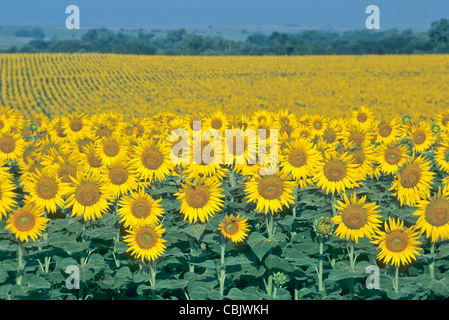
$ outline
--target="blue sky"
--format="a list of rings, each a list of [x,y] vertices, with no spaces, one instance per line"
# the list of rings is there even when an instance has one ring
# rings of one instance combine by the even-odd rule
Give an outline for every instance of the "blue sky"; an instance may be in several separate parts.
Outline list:
[[[30,1],[16,0],[0,0],[0,25],[64,25],[67,15],[65,11],[66,6],[73,4],[80,8],[81,18],[81,25],[96,26],[216,26],[283,26],[290,23],[302,26],[319,28],[324,27],[339,27],[364,28],[365,20],[367,16],[364,9],[371,4],[379,5],[381,16],[381,28],[428,28],[431,22],[443,18],[449,18],[449,0],[307,0],[228,0],[224,1],[216,0],[110,0],[34,0]]]

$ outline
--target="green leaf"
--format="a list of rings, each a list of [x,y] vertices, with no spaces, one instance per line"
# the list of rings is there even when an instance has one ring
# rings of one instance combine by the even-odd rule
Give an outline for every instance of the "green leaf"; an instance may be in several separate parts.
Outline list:
[[[272,248],[276,246],[276,242],[272,240],[266,238],[265,236],[258,232],[252,232],[248,238],[247,244],[248,242],[248,244],[251,248],[258,258],[260,260],[262,260],[266,253]]]
[[[252,264],[252,261],[251,261],[247,258],[244,256],[239,256],[235,257],[231,257],[227,259],[226,258],[225,265],[228,266],[239,265]]]
[[[187,290],[191,300],[202,300],[207,298],[213,289],[218,283],[218,281],[214,280],[212,281],[197,281],[189,282]]]
[[[11,289],[13,285],[11,284],[6,284],[1,286],[0,287],[0,300],[7,300],[11,298],[9,294]]]
[[[45,279],[41,277],[37,276],[32,276],[31,278],[26,281],[26,283],[24,283],[25,287],[29,290],[46,289],[50,288],[51,286],[51,284]]]
[[[114,277],[114,286],[116,287],[120,287],[131,281],[132,281],[132,274],[129,267],[121,267],[116,273]]]
[[[172,279],[168,280],[164,280],[156,281],[156,288],[158,289],[162,289],[173,290],[185,288],[188,284],[189,283],[187,280],[183,279]]]
[[[0,243],[0,252],[3,251],[9,251],[7,252],[17,251],[17,245],[8,240],[1,240]]]
[[[233,300],[257,300],[259,299],[259,295],[257,293],[257,288],[255,287],[247,287],[243,290],[234,287],[230,289],[228,294],[227,294],[226,298]]]
[[[449,256],[449,245],[443,245],[438,248],[436,257],[437,259],[441,259],[446,257]]]
[[[56,235],[56,234],[52,236],[49,236],[48,241],[49,245],[53,246],[54,247],[59,248],[69,253],[69,254],[83,251],[89,248],[90,243],[89,241],[81,242],[77,242],[74,238],[64,235]]]
[[[202,267],[208,269],[216,269],[216,262],[213,260],[205,260],[207,261],[195,263],[191,262],[188,263],[195,266],[197,266]]]
[[[109,227],[102,227],[104,228],[100,228],[92,229],[86,232],[86,236],[90,237],[91,238],[96,238],[106,240],[111,240],[115,238],[119,232],[119,230],[115,228]]]
[[[447,297],[449,296],[449,279],[444,278],[440,280],[432,279],[426,279],[419,282],[420,286],[424,288],[425,289],[431,290],[437,294],[442,296]]]
[[[283,259],[278,256],[274,255],[270,255],[266,258],[265,262],[265,266],[269,269],[279,269],[287,272],[291,272],[295,269],[292,266]]]
[[[186,227],[183,230],[183,232],[193,237],[194,238],[195,238],[198,242],[201,237],[206,227],[206,224],[197,223],[195,224],[190,224]]]

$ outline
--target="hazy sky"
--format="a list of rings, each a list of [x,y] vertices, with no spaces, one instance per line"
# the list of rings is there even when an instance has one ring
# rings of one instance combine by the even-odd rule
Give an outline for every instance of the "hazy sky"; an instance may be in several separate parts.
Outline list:
[[[94,26],[247,26],[283,26],[289,23],[304,26],[317,27],[343,27],[364,28],[365,20],[367,16],[364,9],[371,4],[379,5],[381,28],[427,28],[431,22],[443,18],[449,18],[449,0],[298,0],[125,0],[72,0],[68,1],[64,0],[0,0],[0,25],[59,25],[64,26],[66,17],[65,8],[72,3],[80,8],[81,25]]]

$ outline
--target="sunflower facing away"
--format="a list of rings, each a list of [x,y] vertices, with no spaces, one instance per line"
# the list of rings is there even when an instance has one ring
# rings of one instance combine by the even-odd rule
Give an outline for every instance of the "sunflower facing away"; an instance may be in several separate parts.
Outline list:
[[[336,201],[338,205],[334,205],[339,212],[332,220],[334,224],[338,225],[335,234],[340,237],[340,239],[344,238],[347,240],[351,239],[357,243],[359,238],[367,237],[370,240],[382,222],[378,219],[382,216],[376,214],[381,211],[377,209],[380,207],[375,203],[366,203],[366,196],[362,196],[358,201],[354,191],[350,199],[344,193],[344,202],[340,201]]]
[[[384,226],[385,231],[378,231],[373,237],[375,240],[370,241],[377,246],[379,251],[377,257],[380,260],[387,264],[389,263],[394,266],[399,266],[408,264],[415,260],[420,254],[418,250],[422,250],[422,248],[417,247],[421,244],[418,239],[420,235],[413,227],[409,228],[404,228],[404,222],[397,219],[396,221],[389,216],[389,222],[385,221]]]
[[[128,230],[128,234],[124,238],[124,242],[128,243],[128,247],[127,252],[131,252],[134,257],[143,261],[154,261],[164,253],[166,248],[165,244],[163,243],[167,241],[161,237],[165,231],[162,225],[155,226],[153,227],[149,225],[142,224],[135,226],[135,228]]]
[[[412,206],[422,198],[427,199],[430,195],[430,191],[433,180],[434,173],[430,171],[431,165],[431,161],[427,160],[421,155],[416,158],[408,160],[396,175],[391,188],[388,190],[396,190],[392,195],[397,197],[400,202],[401,206],[405,204],[406,205]]]
[[[431,239],[432,242],[436,242],[440,239],[443,241],[449,238],[449,191],[446,187],[443,191],[439,187],[437,194],[428,200],[421,200],[416,204],[417,210],[412,214],[419,217],[416,223],[416,228],[421,230],[421,234],[426,233],[426,237]]]
[[[45,213],[43,209],[35,206],[34,204],[28,203],[23,207],[16,210],[10,215],[7,221],[7,224],[5,228],[10,230],[14,234],[16,238],[23,242],[28,242],[30,238],[34,241],[40,236],[47,226],[48,219],[44,217]]]
[[[360,185],[357,182],[360,176],[357,167],[359,166],[354,163],[354,158],[347,153],[339,154],[337,152],[331,151],[326,154],[317,167],[316,174],[313,179],[317,186],[326,191],[327,195],[331,190],[332,194],[343,192],[347,189],[351,189]]]
[[[132,192],[129,196],[122,197],[118,203],[119,207],[117,214],[122,217],[121,221],[125,228],[132,228],[137,225],[142,223],[152,225],[159,223],[160,217],[164,214],[164,210],[160,203],[161,199],[155,200],[149,195],[145,193],[144,187],[139,189],[141,190]]]
[[[101,218],[104,213],[108,211],[109,207],[109,202],[112,198],[112,194],[101,177],[90,174],[79,173],[76,180],[72,178],[73,182],[69,187],[67,194],[69,195],[67,199],[65,208],[72,208],[72,216],[83,217],[85,221],[90,220],[94,220],[97,218]]]
[[[230,239],[232,242],[237,243],[241,242],[247,237],[247,233],[249,230],[249,226],[246,219],[238,215],[235,217],[231,214],[230,216],[226,215],[224,221],[220,224],[218,229],[222,234],[226,238]]]
[[[203,223],[209,220],[210,217],[214,216],[216,212],[220,211],[223,206],[223,189],[219,187],[221,185],[218,179],[214,177],[199,180],[195,178],[195,181],[187,181],[178,192],[174,194],[181,202],[181,208],[180,212],[184,215],[184,220],[188,219],[190,223],[195,223],[198,219]]]
[[[293,196],[293,189],[295,185],[295,181],[290,181],[287,174],[278,171],[272,175],[258,175],[254,177],[254,179],[246,183],[245,193],[247,194],[248,202],[257,202],[256,209],[260,212],[267,214],[269,210],[273,215],[279,210],[281,210],[283,205],[287,207],[296,201]]]

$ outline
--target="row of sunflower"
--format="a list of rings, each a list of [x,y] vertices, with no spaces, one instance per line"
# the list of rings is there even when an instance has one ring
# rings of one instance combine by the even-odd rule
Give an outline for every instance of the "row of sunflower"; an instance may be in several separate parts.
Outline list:
[[[15,109],[5,108],[0,109],[0,215],[8,220],[6,227],[22,242],[34,241],[45,232],[48,221],[60,210],[86,221],[101,219],[106,213],[116,213],[127,232],[123,239],[128,245],[128,250],[134,257],[143,261],[156,261],[166,251],[163,222],[165,211],[160,199],[150,196],[148,189],[162,188],[167,177],[179,177],[180,184],[172,195],[179,203],[179,216],[191,224],[208,222],[210,218],[221,214],[228,192],[223,189],[223,180],[228,179],[232,187],[243,186],[246,202],[254,205],[254,211],[268,216],[267,230],[270,240],[273,234],[272,218],[282,211],[296,215],[296,203],[303,189],[316,188],[332,196],[334,213],[317,222],[317,234],[323,238],[333,235],[345,240],[353,247],[362,238],[370,239],[378,249],[378,259],[397,267],[408,264],[417,259],[422,249],[419,237],[424,234],[433,243],[449,239],[449,177],[449,114],[438,114],[434,123],[412,121],[411,116],[379,122],[368,108],[361,107],[346,119],[329,119],[321,115],[297,115],[289,111],[271,112],[260,110],[251,115],[230,116],[220,111],[204,114],[182,115],[167,113],[148,118],[125,121],[123,115],[111,112],[88,116],[80,112],[50,119],[40,114],[28,121]],[[260,169],[267,166],[267,162],[245,159],[245,163],[218,164],[192,161],[188,164],[174,164],[170,156],[176,141],[169,140],[169,134],[180,127],[194,134],[194,121],[200,121],[204,130],[211,128],[222,132],[226,129],[277,129],[279,133],[278,171],[270,175],[260,175]],[[381,206],[358,194],[357,189],[377,180],[390,181],[391,202],[397,201],[400,207],[417,207],[413,214],[419,218],[414,225],[381,214]],[[242,213],[223,216],[219,229],[222,235],[234,242],[244,242],[252,229]],[[232,158],[245,154],[245,148],[233,148]],[[209,143],[201,142],[199,148],[206,149]],[[223,141],[235,145],[235,139]],[[355,263],[355,257],[350,255],[351,263]],[[19,175],[12,174],[15,167]]]

